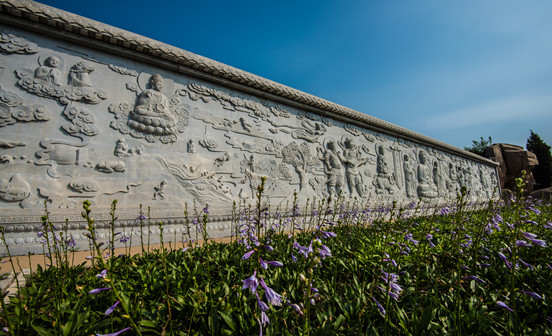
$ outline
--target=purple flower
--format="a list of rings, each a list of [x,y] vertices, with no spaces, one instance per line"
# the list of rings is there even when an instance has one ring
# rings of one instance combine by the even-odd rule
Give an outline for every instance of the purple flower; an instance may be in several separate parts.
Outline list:
[[[269,245],[263,245],[264,248],[269,251],[273,251],[273,248]]]
[[[282,267],[283,265],[284,264],[278,261],[268,261],[266,262],[269,266],[270,265],[274,267]]]
[[[269,307],[268,306],[265,302],[261,300],[258,294],[259,293],[255,293],[257,300],[258,306],[262,313],[268,311]]]
[[[297,259],[293,253],[292,252],[291,257],[293,262],[297,262]]]
[[[262,277],[259,279],[260,283],[263,288],[265,292],[265,296],[268,302],[276,306],[281,306],[282,304],[282,296],[278,294],[273,290],[269,287],[267,286]]]
[[[500,257],[509,269],[511,269],[511,263],[509,262],[504,254],[500,252],[498,252],[499,257]]]
[[[264,326],[268,323],[269,325],[270,323],[270,322],[268,318],[268,317],[264,311],[262,311],[261,314],[261,321],[260,321],[263,327]]]
[[[333,232],[328,232],[320,230],[320,234],[321,238],[323,238],[336,237],[337,235]]]
[[[534,299],[541,300],[543,300],[542,296],[539,295],[539,294],[532,292],[520,290],[518,290],[519,292],[527,295]]]
[[[107,309],[105,313],[104,312],[104,316],[105,314],[106,316],[110,314],[114,311],[116,307],[120,302],[121,301],[116,301],[116,303]]]
[[[467,277],[462,277],[462,279],[473,280],[481,283],[485,283],[485,281],[481,279],[476,276],[465,276]]]
[[[543,247],[546,247],[546,241],[539,239],[535,239],[527,238],[536,245]]]
[[[241,260],[242,259],[243,260],[247,260],[255,251],[256,250],[251,250],[247,252],[242,256]]]
[[[96,274],[96,277],[99,278],[106,278],[107,276],[107,269],[104,269],[100,274]]]
[[[259,261],[262,268],[266,270],[268,267],[267,263],[261,258],[259,256]]]
[[[501,301],[497,301],[497,305],[502,308],[510,311],[512,312],[514,311],[503,302]]]
[[[294,304],[289,304],[295,311],[302,315],[303,315],[303,313],[300,307],[298,306],[300,305]]]
[[[527,263],[520,258],[518,259],[523,266],[530,269],[533,269],[534,267],[528,263]]]
[[[132,328],[128,327],[126,328],[121,330],[114,333],[106,334],[96,334],[96,336],[117,336],[121,334],[130,329]]]
[[[532,246],[531,244],[524,240],[516,240],[516,247],[521,247]]]
[[[254,274],[246,279],[241,281],[244,283],[242,289],[242,290],[245,289],[249,288],[252,293],[256,293],[257,288],[259,284],[258,280],[256,276],[257,271],[254,271]]]
[[[381,314],[385,316],[386,314],[386,312],[382,305],[374,298],[376,297],[372,297],[372,298],[375,302],[377,305],[378,309],[379,309]]]
[[[106,287],[104,288],[100,288],[94,289],[89,292],[89,294],[95,294],[100,292],[102,291],[109,290],[113,289],[110,287]]]
[[[203,209],[203,211],[205,214],[209,214],[209,205],[206,205]]]
[[[526,238],[533,239],[537,237],[538,236],[532,233],[526,232],[521,231],[522,233]]]

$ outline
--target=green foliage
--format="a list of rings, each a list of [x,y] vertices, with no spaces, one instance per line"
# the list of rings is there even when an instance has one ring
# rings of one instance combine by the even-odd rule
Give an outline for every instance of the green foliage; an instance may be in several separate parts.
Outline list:
[[[482,137],[481,136],[479,141],[473,140],[472,141],[472,146],[470,147],[464,147],[465,150],[479,155],[483,156],[485,150],[488,146],[492,144],[492,139],[489,135],[488,140],[486,140]]]
[[[542,140],[539,135],[535,133],[531,130],[531,134],[527,141],[526,149],[536,155],[539,162],[539,165],[532,170],[533,177],[535,178],[536,184],[536,189],[546,188],[551,186],[552,178],[552,160],[551,147]]]
[[[414,204],[408,209],[393,208],[370,211],[356,201],[337,203],[331,208],[326,205],[307,217],[296,217],[295,212],[263,218],[263,237],[278,223],[303,220],[314,229],[317,221],[327,223],[338,237],[321,240],[331,251],[331,257],[324,259],[322,267],[313,267],[309,285],[316,288],[319,294],[305,317],[288,305],[267,310],[270,321],[262,330],[265,335],[456,335],[506,334],[543,335],[552,333],[552,311],[550,294],[552,290],[552,246],[540,246],[528,238],[552,242],[552,204],[530,204],[521,197],[512,205],[499,207],[491,203],[486,208],[470,209],[463,192],[455,204],[437,211]],[[97,259],[94,267],[86,266],[38,268],[27,280],[26,286],[4,306],[0,319],[1,327],[10,326],[13,335],[72,335],[107,334],[128,328],[134,320],[137,326],[121,335],[136,335],[139,331],[145,335],[252,335],[260,333],[257,318],[257,299],[248,290],[242,290],[242,281],[251,275],[257,264],[241,258],[249,249],[237,242],[224,244],[210,241],[202,246],[196,244],[186,249],[165,249],[146,251],[142,254]],[[305,295],[300,276],[312,264],[311,259],[302,257],[293,246],[294,241],[304,244],[312,240],[313,230],[296,230],[292,235],[275,231],[270,234],[272,250],[263,250],[263,260],[280,260],[285,265],[265,273],[267,283],[293,303],[300,302]],[[383,271],[396,275],[396,284],[402,287],[397,301],[387,294],[392,288],[382,280]],[[108,316],[104,311],[118,299],[122,303]],[[111,285],[117,289],[90,294],[90,290]],[[538,293],[543,299],[536,299],[519,291]],[[513,309],[514,313],[500,307],[496,302],[503,302]],[[92,219],[85,216],[90,225],[90,234],[94,233]],[[375,299],[385,307],[385,315],[378,308]],[[106,278],[97,277],[104,269],[108,269]],[[308,330],[304,330],[305,318],[309,321]],[[255,218],[242,212],[241,218]],[[520,239],[532,246],[520,246]],[[503,253],[509,264],[498,253]]]

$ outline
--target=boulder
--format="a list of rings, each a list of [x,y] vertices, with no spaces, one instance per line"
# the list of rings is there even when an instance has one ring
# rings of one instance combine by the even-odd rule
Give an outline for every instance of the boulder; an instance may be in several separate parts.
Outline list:
[[[528,194],[532,193],[534,189],[534,180],[531,173],[532,169],[538,165],[538,161],[536,156],[534,153],[527,151],[522,147],[514,145],[501,143],[489,146],[485,149],[484,156],[499,163],[498,173],[501,187],[503,189],[515,190],[515,179],[521,177],[521,173],[524,169],[527,173],[525,180],[525,193]]]

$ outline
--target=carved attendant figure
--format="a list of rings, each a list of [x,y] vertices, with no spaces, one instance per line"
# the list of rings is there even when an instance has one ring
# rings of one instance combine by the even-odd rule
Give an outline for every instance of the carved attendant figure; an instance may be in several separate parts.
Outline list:
[[[344,142],[344,156],[342,160],[346,166],[346,173],[347,181],[351,196],[356,191],[359,196],[363,198],[363,183],[361,174],[359,170],[359,167],[367,162],[367,159],[363,159],[359,158],[359,154],[356,147],[352,142],[351,138],[347,138]]]
[[[91,87],[90,73],[94,71],[93,67],[85,64],[84,62],[79,62],[73,66],[70,71],[69,76],[69,85],[76,87]]]
[[[176,123],[176,119],[169,110],[169,106],[168,99],[161,91],[163,87],[163,78],[158,74],[153,74],[150,79],[150,88],[141,93],[138,98],[134,109],[129,115],[128,126],[139,131],[150,134],[159,135],[165,135],[176,134],[177,131],[175,127]]]
[[[344,183],[343,178],[342,168],[343,164],[339,156],[336,152],[335,142],[333,140],[329,140],[326,146],[327,148],[323,155],[323,161],[325,166],[325,170],[327,175],[327,190],[329,194],[338,194],[341,192]]]
[[[393,175],[389,171],[389,167],[385,159],[385,151],[382,145],[378,147],[377,165],[376,169],[377,171],[377,175],[375,183],[377,193],[382,194],[386,190],[391,194],[393,194],[392,186],[390,185],[394,184],[394,179]]]
[[[34,78],[46,82],[43,84],[52,84],[57,86],[61,85],[61,73],[58,68],[60,61],[58,57],[54,56],[50,56],[45,59],[44,64],[36,69],[34,73]]]
[[[403,167],[405,178],[405,183],[407,196],[410,198],[416,197],[416,177],[414,168],[413,164],[408,155],[404,155],[403,160]]]

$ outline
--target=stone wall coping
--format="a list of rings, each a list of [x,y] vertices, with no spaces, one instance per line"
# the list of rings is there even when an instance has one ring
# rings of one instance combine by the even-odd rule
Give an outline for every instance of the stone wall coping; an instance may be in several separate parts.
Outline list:
[[[497,167],[496,162],[429,137],[371,116],[250,73],[164,43],[74,14],[32,1],[24,0],[0,0],[0,15],[5,23],[43,34],[90,46],[166,68],[175,71],[231,87],[263,97],[308,110],[320,115],[351,123],[361,127],[394,136],[398,136],[416,143],[428,146],[478,162]]]

